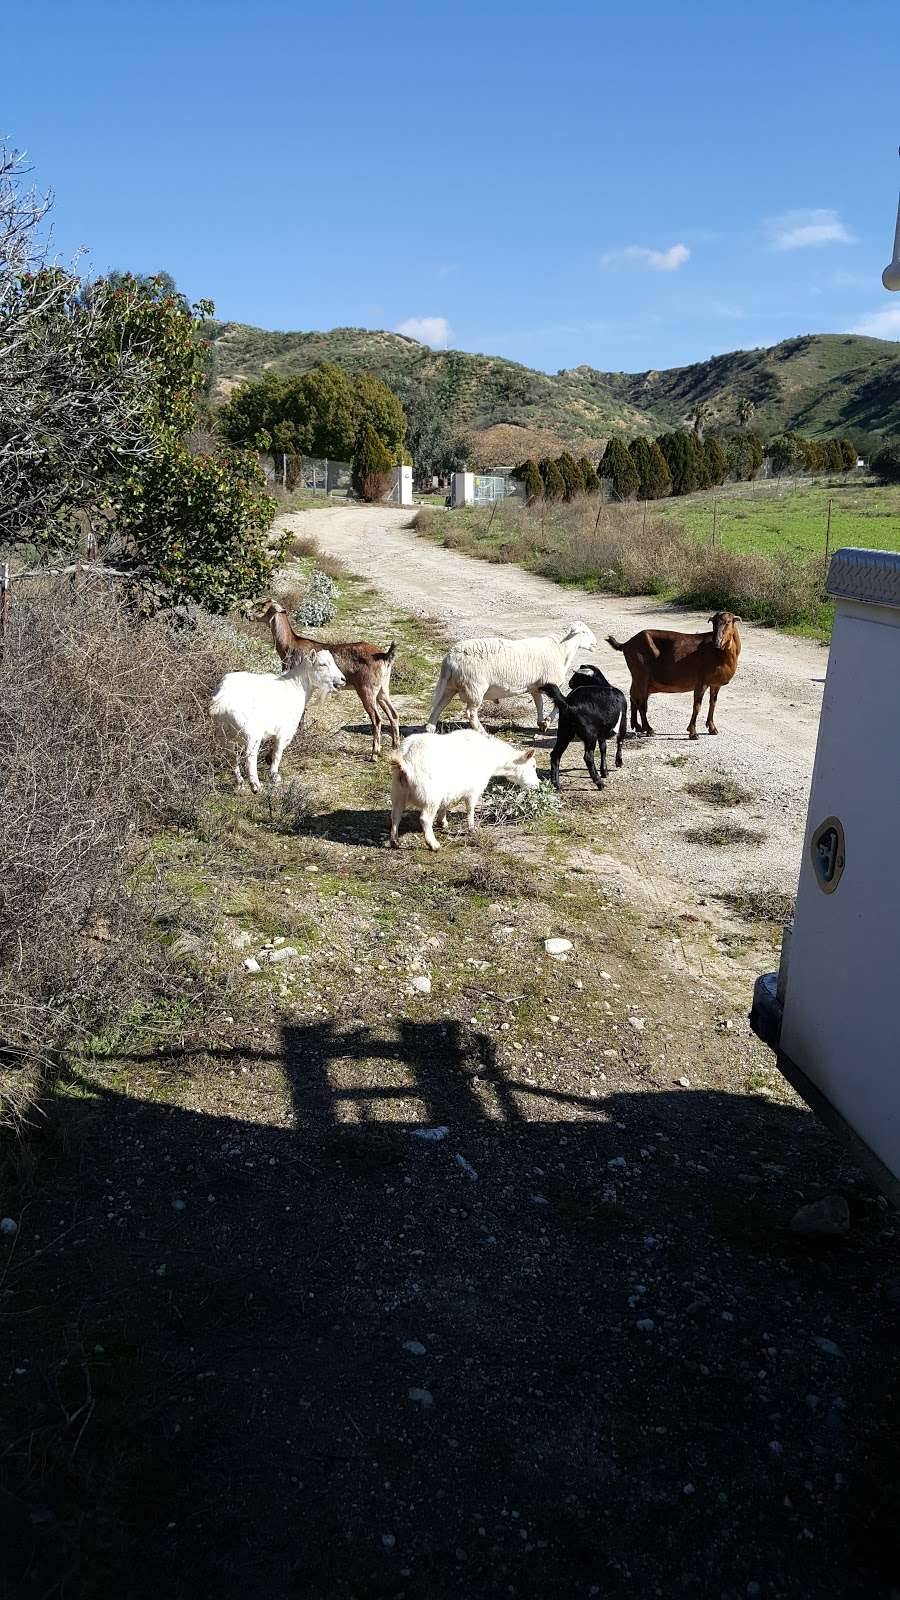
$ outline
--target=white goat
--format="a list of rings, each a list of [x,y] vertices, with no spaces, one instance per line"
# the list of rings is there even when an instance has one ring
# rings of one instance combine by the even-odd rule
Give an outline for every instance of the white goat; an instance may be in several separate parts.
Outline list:
[[[345,680],[328,649],[293,651],[287,659],[281,676],[240,671],[227,673],[221,681],[210,703],[210,714],[227,737],[241,739],[250,785],[255,793],[260,790],[257,763],[260,746],[267,740],[275,740],[270,769],[273,783],[280,782],[279,770],[285,748],[290,744],[304,715],[309,695],[316,690],[327,692],[345,687]],[[241,749],[239,745],[234,769],[238,787],[242,786]]]
[[[493,777],[503,777],[529,790],[539,786],[534,750],[518,751],[503,740],[463,728],[443,737],[431,732],[407,736],[390,758],[392,769],[390,846],[399,848],[399,825],[405,809],[421,812],[421,824],[427,845],[432,851],[441,848],[434,834],[434,825],[447,829],[446,814],[451,806],[466,802],[468,831],[475,828],[475,807]]]
[[[564,687],[580,651],[596,648],[597,639],[585,623],[576,620],[562,637],[542,636],[514,640],[497,637],[465,639],[454,645],[444,658],[426,729],[432,732],[448,704],[458,695],[466,704],[469,723],[473,729],[482,730],[478,712],[484,699],[495,701],[514,695],[531,694],[535,704],[538,728],[542,731],[547,727],[540,685],[550,682]]]

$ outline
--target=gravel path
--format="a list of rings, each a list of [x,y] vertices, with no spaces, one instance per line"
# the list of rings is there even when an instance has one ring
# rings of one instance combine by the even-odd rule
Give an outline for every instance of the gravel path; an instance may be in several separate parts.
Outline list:
[[[633,819],[630,837],[603,843],[641,879],[652,896],[667,901],[716,893],[784,895],[795,891],[827,657],[823,647],[748,623],[742,626],[743,650],[737,676],[721,695],[717,712],[720,736],[693,744],[686,738],[690,696],[655,697],[650,708],[657,736],[626,748],[625,772]],[[441,547],[413,533],[406,510],[331,507],[288,515],[281,522],[294,532],[316,537],[322,550],[339,557],[404,610],[441,621],[452,635],[492,633],[519,635],[557,630],[576,617],[584,618],[601,642],[593,658],[627,691],[628,669],[603,641],[608,632],[625,639],[644,625],[704,629],[706,616],[665,607],[652,597],[620,597],[571,592],[513,566],[492,565]],[[722,811],[685,794],[684,782],[713,777],[732,777],[753,795],[739,810]],[[688,834],[734,820],[754,836],[749,842],[714,845],[692,841]],[[567,756],[570,784],[581,783],[581,756],[573,745]]]

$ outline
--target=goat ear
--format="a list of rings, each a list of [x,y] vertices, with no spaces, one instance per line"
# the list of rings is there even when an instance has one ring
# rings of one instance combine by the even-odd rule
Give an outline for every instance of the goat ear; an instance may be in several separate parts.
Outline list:
[[[524,764],[535,757],[537,751],[533,748],[520,754],[517,759],[519,763]]]

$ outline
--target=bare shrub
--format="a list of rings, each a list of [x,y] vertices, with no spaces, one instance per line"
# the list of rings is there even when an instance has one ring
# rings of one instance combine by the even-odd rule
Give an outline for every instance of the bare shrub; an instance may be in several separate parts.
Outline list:
[[[274,787],[270,787],[267,797],[268,801],[269,822],[275,832],[291,835],[303,833],[314,811],[314,796],[311,787],[299,777],[294,776]]]
[[[109,589],[95,583],[15,586],[0,675],[0,838],[0,977],[5,1001],[0,1029],[0,1123],[17,1119],[25,1108],[34,1064],[46,1064],[81,1031],[124,1009],[147,981],[151,957],[141,935],[148,912],[140,849],[141,831],[190,821],[213,783],[213,747],[207,708],[209,693],[225,662],[203,635],[158,619],[136,624]]]
[[[456,880],[460,887],[467,887],[492,899],[507,899],[536,896],[540,891],[536,874],[519,859],[505,854],[499,850],[493,837],[482,832],[473,851],[474,858]]]
[[[413,524],[420,533],[440,533],[443,544],[490,560],[518,564],[560,583],[573,583],[621,594],[655,594],[701,609],[733,611],[746,618],[774,625],[825,624],[829,610],[823,600],[821,562],[778,561],[762,554],[744,554],[704,545],[672,517],[648,515],[641,505],[604,505],[578,498],[570,503],[544,501],[534,507],[505,503],[492,525],[489,541],[486,537],[488,515],[476,511],[457,521],[427,510],[418,512]]]
[[[483,799],[479,813],[482,823],[498,826],[538,822],[546,817],[558,815],[563,810],[560,794],[547,782],[543,780],[537,790],[525,790],[516,785],[499,781],[491,785]]]

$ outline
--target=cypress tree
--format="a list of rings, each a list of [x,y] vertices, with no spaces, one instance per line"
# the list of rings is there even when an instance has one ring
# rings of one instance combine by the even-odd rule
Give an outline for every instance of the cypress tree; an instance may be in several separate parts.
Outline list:
[[[586,456],[582,456],[578,463],[584,486],[584,492],[588,495],[594,495],[599,492],[600,482],[594,466]]]
[[[351,480],[354,491],[365,501],[372,502],[382,499],[390,483],[393,464],[390,452],[384,442],[371,423],[367,423],[362,431],[352,464]]]
[[[705,462],[697,448],[697,443],[693,434],[682,431],[662,435],[657,442],[668,466],[672,481],[672,493],[676,496],[685,495],[702,486],[705,475]]]
[[[556,461],[545,457],[539,464],[539,468],[543,481],[545,498],[549,500],[555,500],[563,498],[565,491],[565,484]]]
[[[858,453],[855,445],[849,438],[844,438],[839,441],[844,460],[844,471],[848,472],[856,468],[858,460]]]
[[[652,492],[650,498],[657,499],[667,497],[672,494],[672,477],[666,460],[656,440],[651,440],[648,447],[650,459]]]
[[[639,485],[639,478],[629,451],[620,439],[614,438],[609,441],[598,468],[600,480],[610,480],[614,496],[621,501],[627,500],[637,493]]]
[[[544,485],[538,464],[530,457],[517,472],[516,476],[523,480],[525,488],[526,503],[530,505],[542,498],[544,494]]]
[[[648,500],[653,498],[652,475],[652,463],[648,442],[642,435],[632,439],[628,447],[638,478],[638,500]]]
[[[727,470],[725,455],[718,439],[713,435],[708,435],[704,441],[702,446],[705,459],[708,487],[719,487],[724,481]]]
[[[566,501],[570,501],[584,492],[583,480],[577,463],[572,455],[568,452],[564,452],[557,458],[556,463],[564,484],[564,497]]]

